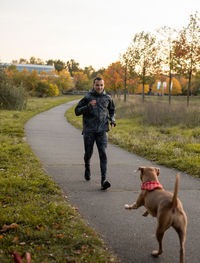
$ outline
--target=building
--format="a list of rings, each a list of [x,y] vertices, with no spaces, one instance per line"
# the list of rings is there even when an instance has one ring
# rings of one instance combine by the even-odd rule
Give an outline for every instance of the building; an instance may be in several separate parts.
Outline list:
[[[30,64],[26,64],[10,63],[0,63],[0,67],[8,67],[12,65],[16,66],[17,70],[19,71],[23,71],[25,68],[28,72],[32,72],[30,71],[35,70],[39,73],[43,71],[46,72],[54,71],[55,69],[55,67],[51,65],[40,65]]]

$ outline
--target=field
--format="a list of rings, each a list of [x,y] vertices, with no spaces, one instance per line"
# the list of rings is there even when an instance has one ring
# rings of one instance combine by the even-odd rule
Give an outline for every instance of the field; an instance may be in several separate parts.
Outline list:
[[[179,170],[190,174],[197,177],[200,177],[200,97],[192,97],[190,101],[190,106],[186,107],[186,97],[172,97],[171,105],[169,105],[167,96],[145,96],[145,103],[142,103],[142,99],[140,95],[130,96],[126,97],[128,102],[124,103],[123,98],[114,98],[116,109],[116,120],[117,124],[116,128],[109,132],[109,141],[129,151],[137,154],[155,162],[156,163],[179,169]],[[75,117],[73,108],[67,112],[67,119],[74,125],[79,128],[81,128],[81,117]]]
[[[28,119],[40,112],[57,105],[77,98],[71,96],[67,97],[39,99],[29,99],[27,109],[23,111],[13,111],[1,110],[0,113],[0,262],[5,263],[13,262],[12,253],[16,250],[20,255],[29,251],[33,263],[59,262],[116,262],[116,259],[110,254],[105,245],[96,232],[85,223],[80,216],[76,207],[71,207],[67,198],[60,189],[44,171],[40,162],[32,152],[26,141],[24,130],[24,125]]]

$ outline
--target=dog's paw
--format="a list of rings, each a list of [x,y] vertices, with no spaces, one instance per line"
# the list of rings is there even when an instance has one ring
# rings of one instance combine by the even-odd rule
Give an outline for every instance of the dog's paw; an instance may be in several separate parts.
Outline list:
[[[157,250],[153,250],[151,254],[153,257],[157,257],[163,252],[160,252]]]
[[[124,205],[125,209],[130,209],[130,206],[127,204]]]
[[[142,216],[147,217],[149,213],[147,212],[149,211],[145,211],[142,215]]]

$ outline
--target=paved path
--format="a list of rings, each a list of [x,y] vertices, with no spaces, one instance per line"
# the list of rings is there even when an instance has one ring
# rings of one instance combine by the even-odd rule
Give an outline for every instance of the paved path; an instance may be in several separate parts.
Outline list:
[[[113,187],[108,191],[104,192],[100,191],[100,173],[99,162],[96,148],[91,162],[92,170],[92,180],[88,182],[84,182],[83,175],[84,168],[83,159],[83,144],[81,132],[66,122],[64,114],[67,109],[72,106],[74,102],[69,102],[42,113],[29,120],[25,127],[28,142],[48,173],[69,197],[72,205],[78,206],[81,214],[86,221],[99,232],[107,244],[118,257],[122,263],[144,263],[159,262],[164,263],[175,262],[179,262],[179,243],[178,238],[174,230],[170,229],[166,232],[163,243],[164,247],[164,254],[158,259],[153,258],[149,255],[153,249],[157,248],[157,243],[155,237],[156,219],[149,216],[146,218],[142,216],[144,208],[128,211],[124,209],[124,204],[134,202],[138,195],[140,187],[139,173],[133,172],[140,166],[156,166],[153,163],[110,144],[108,146],[108,177],[111,181]],[[195,263],[200,263],[200,257],[200,180],[182,173],[180,187],[178,196],[182,201],[188,217],[188,229],[186,247],[186,262]],[[160,181],[166,189],[173,192],[176,170],[156,165],[161,168]]]

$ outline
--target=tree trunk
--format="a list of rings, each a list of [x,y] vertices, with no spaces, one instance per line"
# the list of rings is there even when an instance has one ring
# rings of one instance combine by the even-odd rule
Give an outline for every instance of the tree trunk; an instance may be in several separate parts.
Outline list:
[[[171,85],[172,77],[171,70],[170,68],[169,77],[169,105],[171,105]]]
[[[144,92],[145,78],[145,67],[143,67],[143,71],[142,84],[143,88],[142,86],[142,100],[144,104]]]
[[[189,100],[191,93],[191,84],[192,70],[190,70],[189,73],[188,89],[187,92],[187,106],[189,106]]]
[[[127,64],[125,67],[125,71],[124,84],[124,102],[126,102],[127,98]]]

